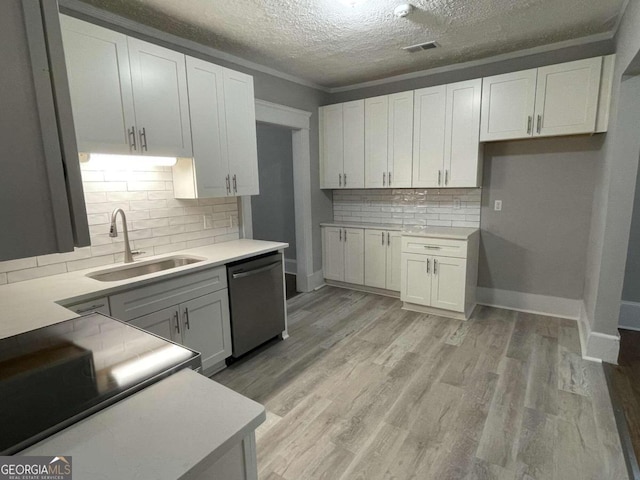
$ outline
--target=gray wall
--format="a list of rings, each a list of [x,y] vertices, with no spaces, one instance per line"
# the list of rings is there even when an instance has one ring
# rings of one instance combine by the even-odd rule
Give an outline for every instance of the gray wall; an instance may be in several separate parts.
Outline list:
[[[640,147],[640,136],[638,132],[640,121],[640,78],[622,80],[640,50],[640,0],[631,0],[623,17],[616,39],[616,65],[614,78],[610,125],[603,148],[604,155],[597,171],[588,250],[584,296],[586,317],[593,331],[616,336],[629,238]]]
[[[630,302],[640,303],[640,187],[640,168],[636,180],[636,187],[631,226],[627,256],[625,276],[623,288],[622,300]]]
[[[257,139],[260,191],[260,195],[251,197],[253,235],[254,239],[287,242],[290,246],[285,251],[285,258],[296,260],[295,215],[294,196],[292,133],[290,129],[258,123],[257,128]]]
[[[581,299],[583,292],[585,259],[589,232],[593,190],[597,163],[601,161],[604,135],[594,135],[493,143],[485,144],[485,157],[481,219],[481,243],[479,273],[479,286],[484,287],[575,299]],[[494,200],[503,200],[503,211],[494,211]]]

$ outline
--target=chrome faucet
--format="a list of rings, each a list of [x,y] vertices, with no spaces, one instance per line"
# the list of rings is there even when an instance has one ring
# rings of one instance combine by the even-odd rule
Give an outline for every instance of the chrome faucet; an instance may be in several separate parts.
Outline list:
[[[128,232],[125,212],[121,208],[117,208],[112,212],[110,229],[109,236],[113,238],[118,237],[118,232],[116,222],[117,218],[117,214],[120,213],[122,217],[123,228],[124,246],[124,263],[131,263],[134,261],[132,252],[129,243]]]

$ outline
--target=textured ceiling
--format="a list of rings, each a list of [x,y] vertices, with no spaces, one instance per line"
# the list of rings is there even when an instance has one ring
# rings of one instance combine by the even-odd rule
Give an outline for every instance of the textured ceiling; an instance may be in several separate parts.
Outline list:
[[[347,0],[81,0],[88,3],[156,28],[212,47],[327,87],[341,86],[495,55],[595,34],[609,32],[614,28],[624,0],[413,0],[414,12],[406,18],[395,18],[392,10],[403,1],[377,0],[359,0],[355,6],[346,5]],[[401,51],[401,47],[435,39],[442,46],[438,49],[411,54]]]

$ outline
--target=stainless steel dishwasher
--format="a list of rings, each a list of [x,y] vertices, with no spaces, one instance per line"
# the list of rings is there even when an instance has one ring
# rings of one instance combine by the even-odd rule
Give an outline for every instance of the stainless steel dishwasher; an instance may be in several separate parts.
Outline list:
[[[229,296],[230,300],[232,344],[232,357],[237,358],[276,336],[280,335],[285,330],[285,313],[284,284],[282,258],[280,253],[272,253],[229,264],[227,268]]]

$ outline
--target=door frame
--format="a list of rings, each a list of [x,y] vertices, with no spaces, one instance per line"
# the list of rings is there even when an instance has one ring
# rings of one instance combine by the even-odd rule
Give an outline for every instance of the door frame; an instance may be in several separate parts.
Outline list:
[[[296,278],[297,290],[303,292],[310,292],[313,288],[312,212],[311,203],[311,163],[310,140],[310,118],[313,113],[282,105],[256,99],[256,122],[284,127],[291,129],[293,157],[294,195],[296,245]],[[241,217],[240,232],[242,238],[253,239],[252,223],[251,196],[240,197],[240,209]]]

